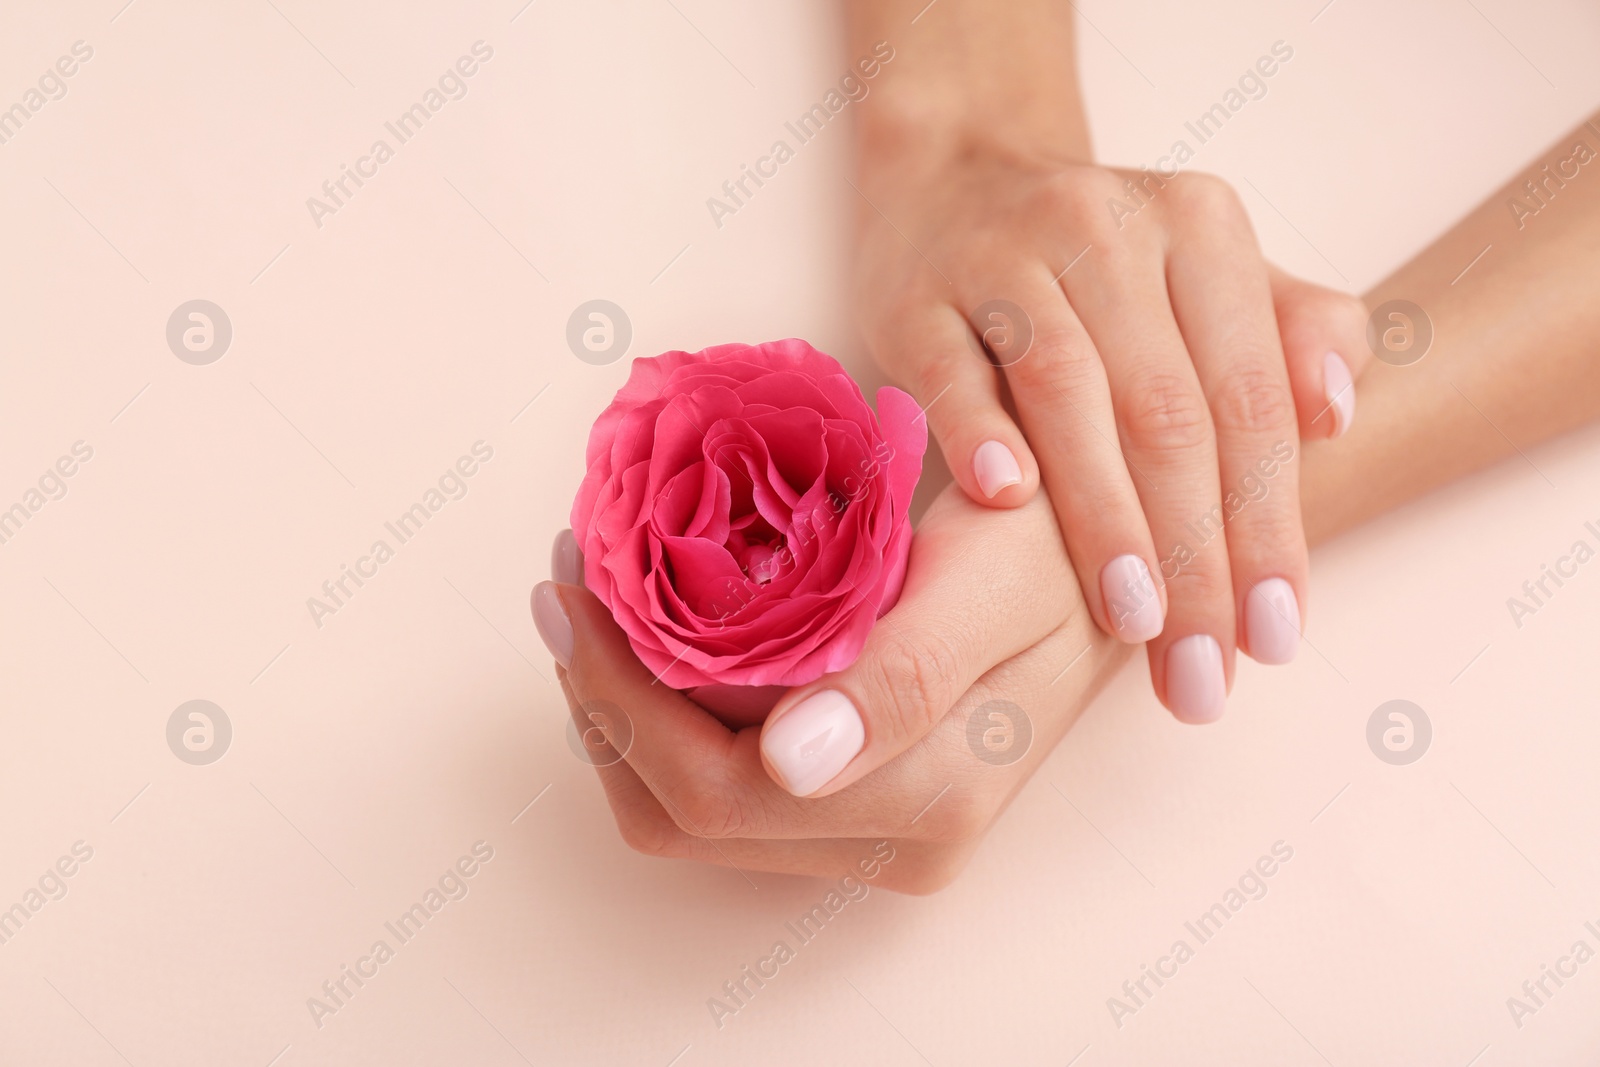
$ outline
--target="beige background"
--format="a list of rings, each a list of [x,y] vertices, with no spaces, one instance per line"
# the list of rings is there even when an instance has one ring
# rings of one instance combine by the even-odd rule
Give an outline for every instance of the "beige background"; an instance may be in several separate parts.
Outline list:
[[[1600,432],[1566,439],[1452,488],[1318,552],[1310,645],[1291,669],[1243,665],[1227,720],[1204,730],[1180,728],[1154,703],[1141,667],[1123,673],[1024,791],[957,885],[927,900],[875,892],[842,915],[719,1031],[705,1003],[824,895],[825,883],[643,859],[620,842],[596,780],[562,740],[568,716],[526,607],[579,478],[585,429],[627,370],[582,364],[563,341],[572,308],[596,296],[622,304],[636,330],[630,354],[798,334],[861,365],[848,314],[848,129],[829,127],[719,231],[703,202],[828,89],[849,64],[831,5],[690,0],[322,4],[296,0],[101,0],[7,6],[0,15],[0,106],[10,106],[78,39],[95,55],[1,150],[0,508],[10,506],[79,439],[94,455],[0,552],[0,907],[10,906],[80,839],[94,856],[0,951],[0,1064],[940,1064],[1581,1064],[1600,1054],[1600,962],[1591,962],[1518,1030],[1505,1001],[1600,920],[1595,662],[1600,565],[1588,567],[1519,631],[1504,602],[1600,518]],[[1194,161],[1239,182],[1270,256],[1323,283],[1364,288],[1428,242],[1600,99],[1600,13],[1580,0],[1240,0],[1229,5],[1083,0],[1080,43],[1096,135],[1108,162],[1150,163],[1276,39],[1295,57]],[[1296,850],[1269,888],[1119,1030],[1105,1003],[1280,838]],[[480,839],[495,852],[453,902],[319,1030],[305,1003]],[[304,204],[480,38],[495,52],[454,100],[319,229]],[[314,626],[305,603],[480,439],[494,458],[335,615]],[[1427,709],[1436,737],[1420,763],[1392,768],[1368,751],[1364,725],[1377,704],[1403,696]],[[174,307],[201,297],[227,310],[233,345],[207,367],[178,361],[163,334]],[[235,735],[220,762],[191,767],[166,746],[168,716],[197,697],[225,708]]]

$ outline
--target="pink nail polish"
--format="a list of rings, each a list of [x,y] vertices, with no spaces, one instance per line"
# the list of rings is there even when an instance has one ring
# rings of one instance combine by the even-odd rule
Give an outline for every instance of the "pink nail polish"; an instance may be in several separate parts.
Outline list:
[[[549,582],[541,582],[535,588],[533,596],[533,613],[536,627],[549,652],[559,665],[565,669],[570,667],[574,649],[574,634],[572,625],[554,585]]]
[[[1246,635],[1250,657],[1263,664],[1286,664],[1295,658],[1300,640],[1300,616],[1297,599],[1291,585],[1282,578],[1272,577],[1259,582],[1247,593],[1245,605]]]
[[[975,451],[973,461],[974,473],[980,488],[986,497],[991,499],[1000,491],[1008,486],[1020,484],[1023,479],[1019,463],[1010,449],[997,440],[989,440],[981,444]]]
[[[1342,436],[1349,428],[1353,420],[1355,405],[1355,395],[1352,376],[1348,365],[1336,352],[1330,352],[1325,355],[1324,372],[1324,390],[1326,402],[1330,405],[1334,420],[1333,437]]]
[[[551,572],[553,580],[563,584],[584,585],[583,571],[584,565],[583,554],[571,529],[563,529],[556,537],[552,547]]]
[[[1179,639],[1169,647],[1166,657],[1166,687],[1169,707],[1180,721],[1191,724],[1203,724],[1213,722],[1220,718],[1225,708],[1226,686],[1220,644],[1212,637],[1202,633]]]
[[[835,690],[822,690],[804,699],[765,727],[760,738],[761,750],[785,789],[797,796],[807,796],[817,791],[838,775],[863,747],[865,734],[862,718],[848,697]]]
[[[1159,596],[1145,561],[1134,554],[1126,554],[1109,561],[1102,570],[1100,584],[1106,612],[1117,636],[1126,643],[1143,643],[1159,635],[1163,627],[1162,609]]]

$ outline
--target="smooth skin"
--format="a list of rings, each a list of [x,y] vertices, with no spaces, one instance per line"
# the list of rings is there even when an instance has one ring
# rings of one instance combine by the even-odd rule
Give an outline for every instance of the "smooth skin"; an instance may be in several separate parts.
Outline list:
[[[622,835],[638,851],[754,870],[832,876],[856,867],[884,839],[895,849],[874,883],[903,892],[931,893],[956,877],[992,823],[1131,650],[1103,633],[1091,615],[1045,494],[1013,509],[988,509],[948,486],[919,525],[903,598],[872,633],[867,649],[852,668],[788,693],[763,726],[731,731],[686,698],[654,682],[602,605],[578,583],[571,548],[556,551],[556,581],[534,590],[536,622],[559,664],[561,684],[582,730],[592,726],[579,709],[587,701],[607,700],[627,710],[634,730],[624,758],[598,770]],[[1372,307],[1400,297],[1423,307],[1437,335],[1428,356],[1409,367],[1375,363],[1357,386],[1362,419],[1343,440],[1303,445],[1300,496],[1307,534],[1315,544],[1413,497],[1600,417],[1600,178],[1584,174],[1519,231],[1506,203],[1543,162],[1568,157],[1578,139],[1600,149],[1600,117],[1597,113],[1428,249],[1367,295]],[[762,737],[806,696],[831,687],[853,693],[864,717],[865,746],[844,770],[809,797],[784,790],[763,764]],[[965,721],[973,709],[1000,698],[1026,710],[1035,734],[1025,758],[999,767],[974,757]],[[1495,251],[1454,285],[1463,265],[1489,242]]]
[[[1156,695],[1184,722],[1209,722],[1221,715],[1238,648],[1267,663],[1292,658],[1307,608],[1308,564],[1293,461],[1272,478],[1279,491],[1223,522],[1214,508],[1283,444],[1335,436],[1353,424],[1352,380],[1368,361],[1364,311],[1357,299],[1294,279],[1264,262],[1244,206],[1230,185],[1205,173],[1120,170],[1094,165],[1074,68],[1073,8],[1056,0],[942,0],[911,24],[926,0],[854,0],[848,5],[851,55],[868,55],[878,40],[899,44],[858,109],[860,315],[870,348],[885,371],[927,409],[928,424],[961,488],[980,505],[1014,507],[1047,489],[1094,623],[1129,644],[1145,642]],[[1262,583],[1276,590],[1288,617],[1247,610],[1247,600]],[[1199,546],[1190,530],[1210,522],[1220,533]]]

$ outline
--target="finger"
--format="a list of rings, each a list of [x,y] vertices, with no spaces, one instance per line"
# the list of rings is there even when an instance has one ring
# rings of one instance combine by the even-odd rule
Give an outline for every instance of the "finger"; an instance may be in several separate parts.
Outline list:
[[[758,727],[732,731],[685,695],[663,684],[640,662],[607,608],[585,589],[543,582],[534,593],[538,628],[552,649],[565,648],[562,681],[584,716],[579,723],[581,737],[597,728],[653,795],[677,828],[696,839],[857,837],[902,832],[926,798],[904,790],[902,781],[881,782],[869,795],[847,794],[818,801],[802,800],[777,785],[763,767]],[[985,513],[963,498],[951,496],[975,513]]]
[[[858,870],[867,843],[883,862],[877,885],[899,892],[926,895],[954,881],[993,823],[1035,773],[1090,700],[1125,661],[1128,648],[1100,635],[1082,617],[1065,623],[1029,649],[992,669],[963,696],[958,715],[947,716],[936,728],[937,738],[913,748],[889,766],[904,769],[899,781],[885,781],[881,771],[847,790],[809,803],[819,805],[862,792],[872,808],[915,792],[918,807],[901,829],[887,829],[876,835],[816,842],[724,841],[716,861],[756,869],[827,875],[855,854]],[[970,717],[1000,707],[1023,721],[1022,749],[977,754]],[[813,853],[791,851],[791,844],[824,846]],[[862,880],[873,877],[869,868],[862,870]]]
[[[687,859],[731,869],[753,888],[761,888],[754,876],[765,873],[838,880],[842,897],[859,902],[875,888],[922,896],[948,885],[954,876],[936,873],[952,866],[957,873],[973,847],[967,847],[959,858],[946,855],[945,846],[874,838],[779,841],[736,839],[719,842],[700,841],[686,835],[684,839],[651,838],[649,826],[624,829],[619,818],[619,830],[633,850],[658,857]],[[819,914],[814,910],[799,920],[806,929],[819,932],[830,913]]]
[[[833,877],[853,874],[859,881],[875,879],[904,852],[888,840],[826,838],[785,841],[741,839],[718,840],[696,836],[681,829],[634,769],[614,752],[596,755],[594,765],[623,842],[634,851],[648,856],[691,860],[731,868],[749,881],[751,873],[760,872]],[[582,733],[592,726],[566,679],[562,683],[575,724]]]
[[[585,562],[582,551],[571,529],[562,529],[555,538],[552,546],[551,577],[556,583],[585,586],[584,571]]]
[[[1016,270],[1000,283],[1016,294],[1032,320],[1032,348],[1005,365],[1020,418],[1041,459],[1041,475],[1059,520],[1071,560],[1097,625],[1106,633],[1132,644],[1152,640],[1162,629],[1166,596],[1153,579],[1158,558],[1138,493],[1117,440],[1115,412],[1101,356],[1048,269],[1041,264],[1030,270]]]
[[[603,604],[583,588],[546,582],[534,589],[534,609],[537,628],[564,670],[563,687],[634,768],[682,829],[699,837],[731,836],[771,820],[761,813],[769,800],[787,796],[772,787],[760,767],[754,730],[733,733],[708,712],[655,677],[635,655],[625,635]]]
[[[711,862],[712,850],[707,842],[683,831],[670,817],[660,802],[607,739],[604,745],[586,743],[583,750],[586,758],[596,770],[622,838],[635,851],[651,855],[694,859]],[[565,671],[560,680],[579,737],[592,737],[595,732],[609,729],[611,725],[604,716],[591,714],[592,703],[580,699],[573,690]]]
[[[886,329],[872,339],[873,348],[886,372],[906,387],[920,407],[954,477],[973,502],[990,506],[1014,508],[1032,497],[1038,486],[1038,467],[1021,432],[1002,406],[998,375],[960,313],[946,303],[921,306],[914,312],[888,320]],[[1003,323],[987,325],[992,342],[1004,348]]]
[[[1356,393],[1353,385],[1373,357],[1366,338],[1367,309],[1358,298],[1306,282],[1268,265],[1278,328],[1293,388],[1302,440],[1337,437],[1347,432],[1355,414]]]
[[[1156,694],[1182,722],[1212,722],[1222,714],[1235,654],[1235,622],[1231,580],[1223,534],[1215,435],[1207,403],[1169,302],[1162,250],[1146,246],[1130,227],[1124,240],[1107,243],[1092,270],[1073,270],[1064,281],[1071,302],[1104,359],[1125,454],[1159,555],[1159,581],[1165,584],[1168,600],[1164,629],[1147,647]]]
[[[929,733],[974,681],[995,665],[1029,647],[1081,606],[1047,501],[1039,498],[1011,511],[987,512],[952,494],[926,516],[913,543],[904,591],[894,609],[878,621],[854,665],[782,697],[761,730],[760,751],[771,778],[794,796],[811,797],[836,793],[894,758]]]
[[[854,903],[864,899],[873,888],[920,895],[934,892],[952,882],[977,844],[904,841],[886,837],[834,838],[775,841],[748,839],[708,840],[686,833],[676,825],[639,777],[625,762],[597,768],[620,835],[631,850],[652,857],[690,860],[731,869],[754,888],[760,888],[752,875],[766,873],[838,879],[841,892]],[[799,921],[818,930],[827,918],[814,912]]]
[[[1308,582],[1308,563],[1299,499],[1296,408],[1280,343],[1267,274],[1244,208],[1226,186],[1206,190],[1207,204],[1186,213],[1169,251],[1168,276],[1173,309],[1210,406],[1215,426],[1229,562],[1240,646],[1260,663],[1289,663],[1298,649]]]
[[[911,838],[936,844],[918,863],[901,869],[907,880],[894,887],[921,893],[948,881],[998,811],[1065,732],[1087,699],[1122,661],[1115,644],[1098,635],[1082,615],[1074,616],[1039,643],[988,672],[961,698],[958,712],[939,723],[940,738],[920,744],[854,787],[819,799],[799,800],[777,789],[751,757],[761,803],[753,805],[727,777],[727,767],[703,756],[721,745],[726,729],[675,694],[664,694],[627,647],[626,640],[596,599],[575,587],[550,587],[553,596],[570,602],[576,635],[573,671],[559,675],[584,742],[584,753],[605,782],[624,837],[639,851],[763,869],[814,872],[780,850],[752,862],[731,838],[714,836],[710,830],[766,831],[752,818],[729,820],[692,798],[698,793],[738,812],[775,811],[786,803],[795,812],[777,835],[799,841],[821,836]],[[1033,709],[1013,753],[976,747],[971,719],[988,711],[982,723],[991,724],[994,698],[1019,713],[1014,700]],[[646,775],[667,776],[703,785],[664,798]],[[980,512],[962,497],[947,492],[934,507],[951,500],[969,513]],[[1033,518],[1054,534],[1048,508],[1040,508]],[[748,729],[737,735],[734,754],[756,734]],[[699,725],[710,725],[710,744],[696,735]],[[679,743],[686,730],[692,742],[688,751]],[[598,732],[616,746],[593,743]],[[701,718],[679,718],[687,710]]]

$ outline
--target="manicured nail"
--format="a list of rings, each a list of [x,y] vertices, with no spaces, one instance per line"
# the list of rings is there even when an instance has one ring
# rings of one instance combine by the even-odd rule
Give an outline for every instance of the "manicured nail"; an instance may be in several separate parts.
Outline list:
[[[1213,637],[1202,633],[1179,639],[1168,648],[1166,659],[1166,686],[1169,706],[1180,721],[1192,724],[1211,723],[1221,717],[1225,707],[1226,685],[1220,646]]]
[[[1353,420],[1355,405],[1355,395],[1352,376],[1347,363],[1336,352],[1330,352],[1325,356],[1324,373],[1324,385],[1325,399],[1332,409],[1334,420],[1334,437],[1342,436],[1349,428]]]
[[[1262,580],[1247,593],[1245,608],[1246,630],[1249,655],[1262,664],[1286,664],[1295,657],[1300,639],[1300,615],[1296,595],[1291,585],[1285,579],[1275,577]]]
[[[584,557],[571,529],[563,529],[556,537],[552,547],[551,572],[553,580],[563,584],[584,585]]]
[[[997,440],[990,440],[983,443],[976,449],[973,460],[974,472],[982,492],[991,499],[1004,488],[1022,483],[1023,478],[1019,463],[1010,449]]]
[[[1162,611],[1159,597],[1146,564],[1140,557],[1128,553],[1111,560],[1102,570],[1100,583],[1106,612],[1118,637],[1128,643],[1143,643],[1159,635],[1163,627]]]
[[[574,632],[571,622],[561,601],[555,585],[549,582],[541,582],[535,587],[533,595],[533,613],[536,627],[548,650],[556,661],[565,669],[570,667],[574,646]]]
[[[764,728],[760,742],[761,750],[784,788],[796,796],[807,796],[817,791],[838,775],[863,747],[865,735],[862,718],[850,699],[836,690],[823,690],[804,699]]]

